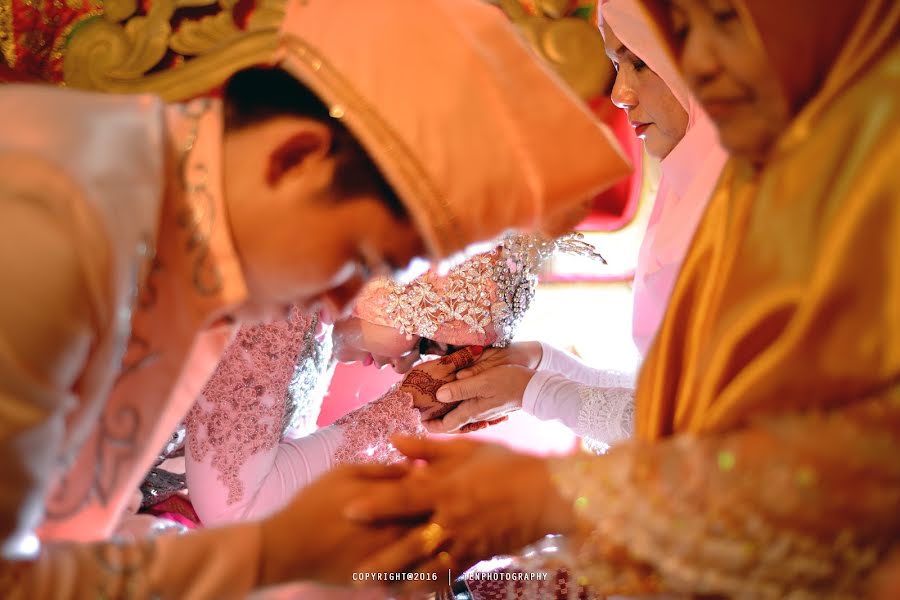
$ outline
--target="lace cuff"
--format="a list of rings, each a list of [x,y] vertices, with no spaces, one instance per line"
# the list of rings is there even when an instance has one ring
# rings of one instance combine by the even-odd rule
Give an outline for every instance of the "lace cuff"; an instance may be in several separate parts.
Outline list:
[[[612,445],[630,437],[634,429],[634,390],[627,387],[596,387],[583,385],[561,374],[540,371],[535,373],[525,390],[522,407],[524,411],[542,420],[557,420],[585,439],[585,444],[594,452],[603,453]],[[615,373],[610,375],[613,381],[620,381]]]
[[[413,399],[410,394],[399,389],[399,384],[395,384],[386,394],[339,419],[335,424],[341,427],[343,432],[343,440],[335,452],[334,459],[335,464],[373,462],[390,463],[403,459],[389,441],[389,437],[396,433],[411,435],[425,435],[425,430],[421,423],[419,411],[413,406]]]
[[[578,417],[578,425],[575,432],[582,437],[586,446],[595,453],[605,453],[612,445],[630,438],[634,432],[634,390],[630,388],[615,387],[611,388],[599,388],[579,385],[578,392],[582,402]]]

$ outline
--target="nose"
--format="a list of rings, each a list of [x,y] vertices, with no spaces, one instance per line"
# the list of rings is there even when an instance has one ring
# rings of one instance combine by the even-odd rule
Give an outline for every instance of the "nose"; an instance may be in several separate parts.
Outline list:
[[[349,317],[354,300],[362,288],[365,282],[363,278],[357,274],[351,277],[339,285],[332,288],[320,296],[321,311],[328,313],[331,321],[335,321],[341,319]]]
[[[616,76],[611,95],[612,102],[618,107],[626,111],[634,109],[639,104],[638,97],[633,85],[628,81],[628,77],[623,72],[624,69],[620,68]]]
[[[413,365],[419,360],[420,356],[418,349],[410,352],[406,355],[398,359],[395,359],[391,361],[393,369],[397,374],[404,374],[410,371]]]

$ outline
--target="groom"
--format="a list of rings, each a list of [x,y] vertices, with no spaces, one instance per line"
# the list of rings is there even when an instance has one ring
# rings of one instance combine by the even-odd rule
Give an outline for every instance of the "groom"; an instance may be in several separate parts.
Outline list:
[[[240,597],[253,588],[295,579],[346,582],[359,560],[401,533],[402,529],[366,529],[343,521],[340,506],[396,473],[378,468],[346,468],[324,476],[280,513],[262,522],[134,543],[35,543],[36,539],[94,540],[108,533],[129,496],[216,363],[236,320],[268,316],[295,302],[341,310],[372,271],[401,268],[419,254],[438,260],[507,229],[569,224],[587,199],[624,174],[628,168],[605,129],[531,56],[497,9],[474,0],[291,0],[268,68],[239,73],[229,81],[224,98],[170,106],[148,96],[110,96],[14,85],[0,91],[0,285],[0,537],[3,543],[0,586],[10,597]]]

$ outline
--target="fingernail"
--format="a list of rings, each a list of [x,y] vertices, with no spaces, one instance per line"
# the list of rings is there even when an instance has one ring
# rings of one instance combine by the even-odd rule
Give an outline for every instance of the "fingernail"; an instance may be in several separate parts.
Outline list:
[[[478,357],[482,354],[484,350],[484,346],[470,346],[470,351],[474,357]]]
[[[441,389],[436,392],[436,399],[441,402],[449,402],[451,399],[451,394],[447,390]]]

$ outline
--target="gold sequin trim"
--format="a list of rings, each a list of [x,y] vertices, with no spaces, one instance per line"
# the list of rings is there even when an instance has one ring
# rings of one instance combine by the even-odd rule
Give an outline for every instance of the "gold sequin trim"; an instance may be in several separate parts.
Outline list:
[[[326,89],[332,101],[337,101],[343,115],[351,113],[363,122],[368,131],[388,154],[393,157],[393,163],[416,199],[424,203],[429,214],[437,216],[433,223],[442,242],[459,250],[464,244],[464,239],[458,221],[445,197],[438,189],[425,169],[402,139],[383,119],[377,109],[368,103],[321,53],[305,41],[293,37],[288,40],[288,44],[317,77],[317,83]]]
[[[15,41],[13,27],[12,0],[0,0],[0,49],[5,61],[10,68],[16,67],[16,60]]]

